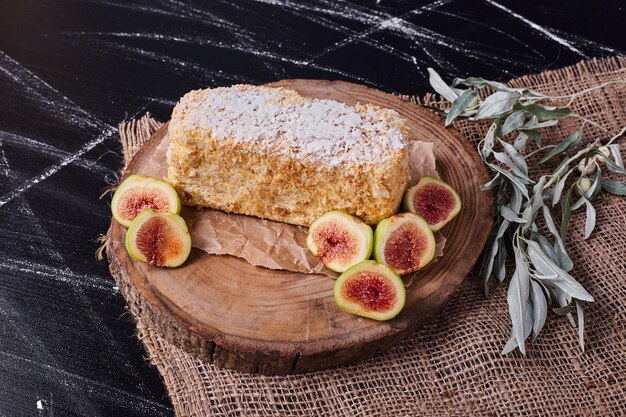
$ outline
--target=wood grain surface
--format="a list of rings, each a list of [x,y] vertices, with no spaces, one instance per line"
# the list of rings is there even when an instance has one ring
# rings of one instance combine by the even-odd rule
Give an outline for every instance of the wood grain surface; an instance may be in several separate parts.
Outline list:
[[[107,250],[112,272],[128,302],[141,304],[142,319],[158,328],[164,337],[193,354],[222,366],[246,372],[281,374],[313,371],[369,357],[385,350],[435,315],[458,287],[477,259],[487,238],[491,225],[492,198],[490,193],[481,192],[478,186],[489,179],[476,152],[454,129],[444,129],[441,119],[418,106],[377,90],[346,82],[317,80],[285,80],[269,85],[289,87],[308,97],[334,99],[348,104],[369,103],[395,109],[408,120],[411,139],[433,142],[440,176],[456,188],[464,204],[461,213],[443,229],[447,241],[443,257],[420,273],[408,289],[405,308],[397,317],[387,322],[378,322],[341,312],[335,304],[332,294],[333,280],[325,276],[271,270],[253,266],[238,257],[209,255],[195,248],[186,264],[176,269],[165,269],[135,262],[128,255],[124,246],[125,229],[113,221],[111,225]],[[166,132],[167,124],[148,141],[131,162],[127,173],[141,173],[145,163]]]

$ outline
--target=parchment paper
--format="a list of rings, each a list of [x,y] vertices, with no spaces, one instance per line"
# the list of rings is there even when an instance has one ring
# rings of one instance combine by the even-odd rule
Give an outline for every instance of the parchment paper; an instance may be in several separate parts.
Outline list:
[[[180,214],[187,223],[192,239],[192,245],[210,254],[236,256],[244,259],[253,265],[310,274],[322,274],[335,278],[339,275],[328,269],[306,249],[307,228],[249,216],[228,213],[208,208],[196,208],[184,206]],[[438,177],[436,169],[432,143],[416,141],[412,141],[409,146],[409,161],[412,186],[424,175]],[[169,146],[169,139],[166,135],[142,170],[141,174],[163,179],[167,178],[167,166],[166,153]],[[442,256],[446,238],[438,232],[435,236],[437,243],[437,257]],[[402,278],[407,286],[411,283],[413,276],[409,275]]]

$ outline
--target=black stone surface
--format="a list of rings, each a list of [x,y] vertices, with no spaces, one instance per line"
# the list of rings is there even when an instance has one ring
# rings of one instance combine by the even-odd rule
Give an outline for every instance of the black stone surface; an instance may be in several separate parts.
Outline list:
[[[145,353],[134,335],[134,325],[104,263],[94,260],[97,234],[106,232],[110,218],[108,203],[97,198],[103,188],[116,182],[116,172],[121,162],[116,132],[117,122],[149,111],[166,121],[176,100],[190,89],[245,83],[262,83],[285,78],[342,79],[400,93],[422,94],[428,91],[426,68],[431,66],[447,77],[473,75],[501,79],[571,64],[588,57],[621,54],[626,48],[622,25],[626,17],[623,1],[546,0],[539,2],[499,0],[384,1],[228,1],[125,0],[57,1],[4,0],[0,8],[0,416],[168,416],[174,414],[157,371],[144,360]]]

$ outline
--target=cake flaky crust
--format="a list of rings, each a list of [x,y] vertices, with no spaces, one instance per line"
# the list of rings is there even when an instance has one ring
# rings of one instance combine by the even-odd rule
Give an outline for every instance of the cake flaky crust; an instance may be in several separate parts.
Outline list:
[[[185,204],[212,208],[306,226],[326,211],[337,209],[344,210],[372,225],[396,212],[409,181],[408,146],[404,121],[395,111],[370,105],[349,106],[332,100],[315,100],[302,97],[293,90],[245,85],[193,91],[184,96],[175,108],[169,125],[168,176]]]

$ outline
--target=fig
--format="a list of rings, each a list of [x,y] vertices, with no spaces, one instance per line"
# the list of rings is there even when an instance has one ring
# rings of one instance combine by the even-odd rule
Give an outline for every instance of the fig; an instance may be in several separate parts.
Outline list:
[[[373,244],[373,232],[371,227],[355,217],[341,211],[330,211],[317,218],[310,226],[306,240],[307,248],[328,268],[337,272],[343,272],[352,266],[370,257]]]
[[[401,213],[388,218],[380,222],[376,228],[374,236],[374,260],[391,268],[398,274],[403,275],[420,270],[434,259],[436,244],[432,230],[424,219],[417,214],[409,213]]]
[[[364,317],[381,321],[393,318],[401,311],[405,303],[405,289],[401,278],[392,270],[386,266],[371,260],[366,260],[351,267],[339,276],[334,285],[334,300],[341,310]]]
[[[441,180],[433,177],[423,176],[415,186],[409,189],[405,195],[404,202],[404,207],[406,211],[420,215],[428,224],[432,231],[438,231],[461,211],[461,201],[459,196],[455,190],[448,184]]]
[[[112,214],[116,221],[125,227],[129,227],[131,222],[144,210],[149,209],[160,212],[169,212],[179,214],[181,207],[181,203],[177,193],[173,187],[167,182],[151,177],[139,175],[131,175],[118,186],[111,201],[111,206]]]
[[[177,214],[166,212],[159,212],[152,210],[145,210],[132,221],[127,231],[125,240],[127,251],[132,258],[138,261],[158,266],[177,267],[184,263],[190,254],[191,246],[191,238],[184,219]]]

